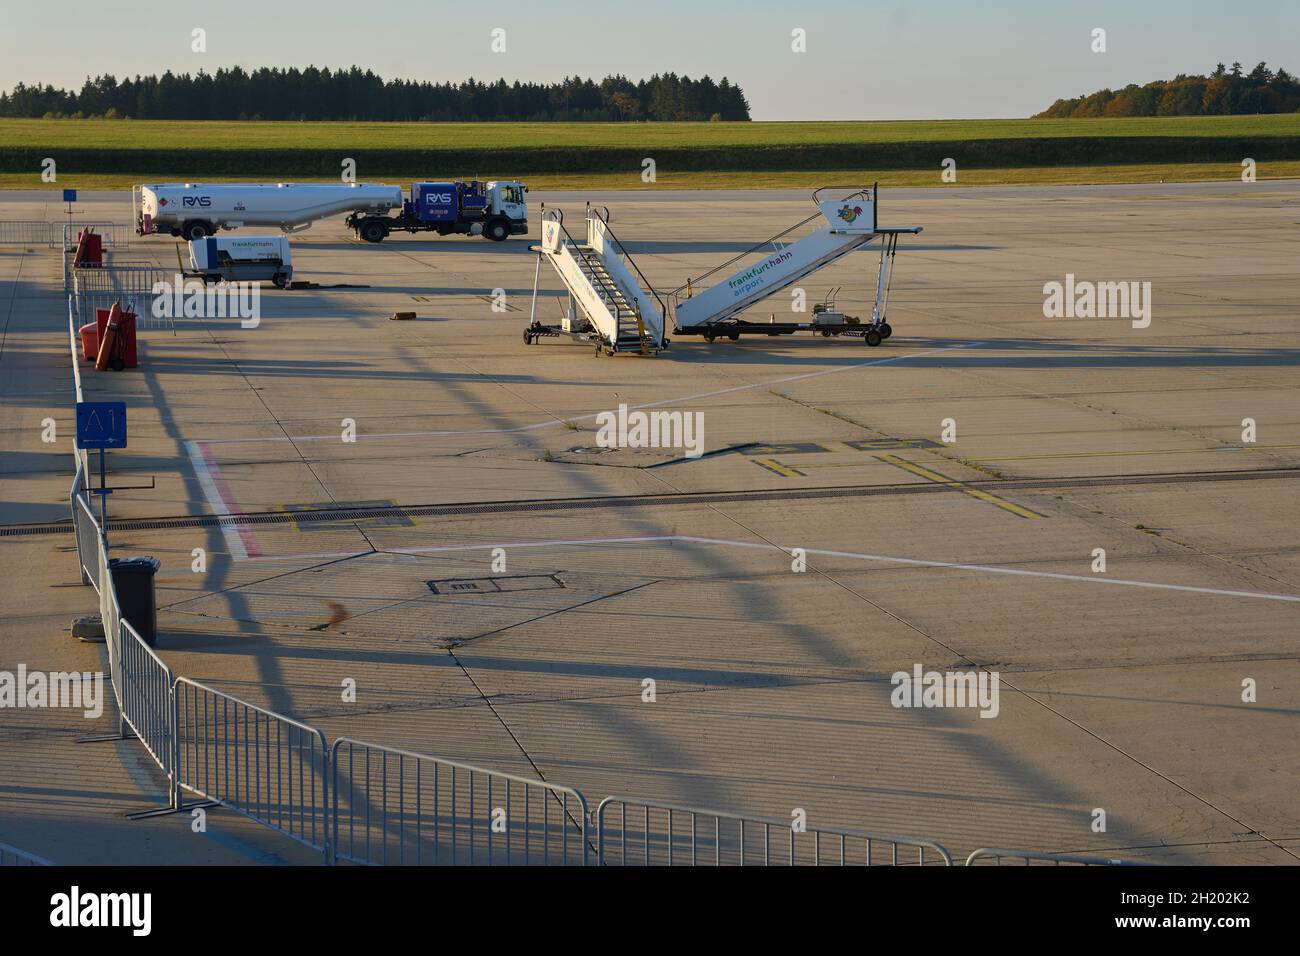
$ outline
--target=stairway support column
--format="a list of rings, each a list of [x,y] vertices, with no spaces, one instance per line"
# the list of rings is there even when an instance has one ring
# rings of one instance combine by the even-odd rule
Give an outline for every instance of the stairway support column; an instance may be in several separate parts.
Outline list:
[[[537,255],[532,300],[530,310],[530,328],[538,324],[537,317],[537,301],[539,289],[540,275],[540,268],[543,253],[539,252]]]

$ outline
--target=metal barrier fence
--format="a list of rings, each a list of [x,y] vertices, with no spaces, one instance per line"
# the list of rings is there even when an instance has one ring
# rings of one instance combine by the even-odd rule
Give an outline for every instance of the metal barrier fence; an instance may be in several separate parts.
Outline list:
[[[53,866],[53,862],[4,843],[0,843],[0,866]]]
[[[5,220],[0,222],[0,244],[7,244],[53,246],[55,235],[61,235],[58,224],[45,221]]]
[[[119,249],[128,248],[135,233],[134,226],[122,223],[79,221],[71,222],[52,222],[48,224],[49,232],[48,245],[52,248],[58,248],[61,242],[64,252],[76,250],[78,233],[90,229],[101,236],[104,249]]]
[[[88,500],[78,487],[82,480],[82,473],[78,470],[71,495],[73,522],[80,563],[85,583],[91,584],[98,594],[102,589],[101,564],[99,560],[99,552],[102,547],[100,526],[93,514]]]
[[[571,788],[406,751],[339,737],[331,748],[333,811],[333,859],[366,865],[477,864],[536,864],[587,865],[591,856],[585,832],[588,805],[582,794]]]
[[[179,807],[179,796],[174,768],[175,752],[173,733],[172,673],[165,663],[146,643],[129,621],[123,619],[118,632],[118,673],[115,681],[123,719],[138,738],[166,776],[169,784],[169,802],[174,807]]]
[[[603,865],[839,865],[953,865],[950,853],[938,843],[904,836],[812,826],[796,831],[790,821],[777,821],[621,797],[611,796],[601,802],[597,810],[598,864]],[[615,822],[609,820],[611,806],[619,808]]]
[[[323,733],[307,725],[259,707],[180,676],[172,684],[172,718],[177,786],[221,805],[322,852],[329,863],[329,750]]]
[[[170,284],[175,281],[175,270],[169,272],[147,263],[126,263],[110,259],[103,268],[70,269],[74,310],[77,316],[86,322],[94,317],[96,309],[106,309],[119,302],[123,309],[136,315],[136,329],[171,328],[174,332],[174,321],[171,317],[155,318],[153,306],[157,297],[154,290],[158,282]]]
[[[1118,859],[1061,853],[1050,853],[1022,850],[995,848],[981,848],[972,852],[966,859],[966,866],[981,865],[980,861],[988,860],[982,865],[1000,865],[1003,859],[1017,860],[1017,865],[1059,865],[1110,866],[1136,866],[1142,864]]]

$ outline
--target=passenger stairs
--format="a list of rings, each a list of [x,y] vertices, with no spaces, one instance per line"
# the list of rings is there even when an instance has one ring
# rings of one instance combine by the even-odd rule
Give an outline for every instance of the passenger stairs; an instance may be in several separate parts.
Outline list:
[[[547,335],[566,335],[579,341],[594,342],[597,354],[633,353],[651,355],[666,347],[663,302],[609,227],[609,212],[588,206],[586,220],[586,242],[577,242],[564,226],[562,211],[542,209],[542,245],[533,248],[539,254],[530,324],[524,334],[526,344]],[[560,326],[547,326],[538,322],[537,311],[541,262],[545,258],[561,278],[569,294],[568,312]]]

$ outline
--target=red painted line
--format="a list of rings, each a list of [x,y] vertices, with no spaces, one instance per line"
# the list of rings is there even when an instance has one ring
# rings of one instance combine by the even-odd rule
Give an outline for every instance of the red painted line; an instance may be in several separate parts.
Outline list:
[[[199,441],[194,444],[202,457],[213,487],[220,499],[226,513],[240,515],[245,514],[239,506],[211,452],[208,442]],[[261,557],[262,552],[251,529],[247,524],[239,523],[233,527],[238,535],[248,557]]]

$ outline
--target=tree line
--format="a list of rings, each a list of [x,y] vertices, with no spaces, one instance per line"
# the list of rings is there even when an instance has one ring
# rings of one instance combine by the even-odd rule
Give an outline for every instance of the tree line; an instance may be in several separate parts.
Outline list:
[[[1142,86],[1131,84],[1117,91],[1106,89],[1072,99],[1059,99],[1035,118],[1228,115],[1288,113],[1300,111],[1300,81],[1282,69],[1272,72],[1263,61],[1245,75],[1241,63],[1234,63],[1230,69],[1220,62],[1211,75],[1180,74],[1172,80],[1152,82]]]
[[[749,120],[749,105],[741,88],[724,77],[716,82],[707,75],[697,80],[670,72],[634,82],[619,74],[598,82],[573,76],[553,84],[468,80],[458,83],[382,79],[371,71],[354,66],[347,70],[259,68],[250,72],[238,67],[208,72],[138,76],[120,81],[110,74],[87,79],[79,92],[20,83],[9,93],[0,92],[0,117],[185,119],[190,120],[499,121],[666,121]]]

